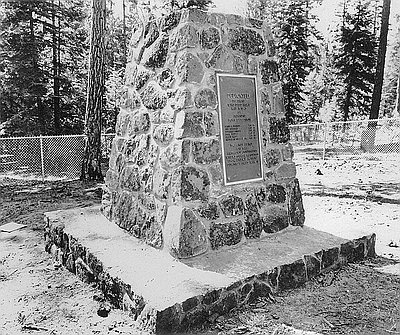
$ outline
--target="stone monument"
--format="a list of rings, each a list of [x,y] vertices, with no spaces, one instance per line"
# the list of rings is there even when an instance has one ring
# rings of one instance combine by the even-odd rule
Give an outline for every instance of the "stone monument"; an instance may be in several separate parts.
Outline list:
[[[152,15],[136,29],[131,40],[129,62],[126,71],[126,83],[116,127],[102,205],[102,212],[111,221],[151,246],[167,251],[177,258],[187,258],[229,247],[279,231],[290,226],[303,226],[304,212],[289,136],[289,130],[284,117],[284,108],[280,76],[275,56],[275,49],[270,27],[264,22],[239,16],[210,13],[195,9],[183,9],[155,19]]]

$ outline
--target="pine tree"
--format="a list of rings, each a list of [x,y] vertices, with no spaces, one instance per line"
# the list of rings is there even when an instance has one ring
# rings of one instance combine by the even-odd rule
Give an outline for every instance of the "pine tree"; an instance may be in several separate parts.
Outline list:
[[[315,42],[320,38],[314,26],[315,18],[311,14],[311,9],[314,4],[319,3],[319,1],[305,0],[293,0],[289,1],[269,0],[257,0],[249,2],[248,11],[250,16],[266,20],[272,23],[276,44],[276,58],[279,64],[281,73],[286,114],[286,118],[289,123],[293,123],[299,119],[303,114],[301,110],[304,97],[304,85],[308,76],[314,67],[314,57],[318,49]]]
[[[374,34],[374,12],[370,10],[370,1],[361,0],[357,0],[353,13],[345,4],[342,16],[343,20],[339,31],[337,35],[337,45],[334,62],[340,76],[344,89],[343,93],[339,101],[339,105],[341,112],[341,120],[346,121],[351,119],[368,115],[371,104],[371,97],[374,80],[374,74],[376,61],[377,45],[376,37]]]

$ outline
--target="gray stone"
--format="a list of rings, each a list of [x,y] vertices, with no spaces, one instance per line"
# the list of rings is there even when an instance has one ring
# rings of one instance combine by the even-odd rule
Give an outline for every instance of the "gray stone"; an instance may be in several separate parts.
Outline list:
[[[127,132],[128,126],[130,119],[130,114],[126,113],[125,113],[121,111],[118,116],[117,118],[116,127],[116,135],[119,136],[125,136]]]
[[[278,286],[279,290],[283,290],[296,288],[302,285],[306,282],[306,269],[303,260],[298,260],[293,263],[281,266],[278,282]]]
[[[284,161],[290,161],[292,160],[294,156],[294,152],[293,147],[291,143],[286,143],[288,144],[285,144],[281,151],[282,151],[282,156]]]
[[[209,13],[208,20],[208,22],[212,25],[219,27],[226,23],[226,17],[224,14],[218,13]]]
[[[136,213],[138,206],[135,197],[131,193],[127,192],[122,192],[117,196],[116,203],[113,210],[113,218],[117,225],[124,229],[130,230],[128,229],[136,224]]]
[[[210,226],[210,241],[212,249],[218,249],[224,246],[229,246],[237,244],[241,241],[243,234],[243,225],[241,219],[236,221],[218,223],[212,222]]]
[[[166,15],[161,18],[160,27],[160,28],[162,32],[166,32],[171,30],[176,27],[179,23],[181,15],[180,11],[173,11]]]
[[[183,146],[182,141],[175,141],[177,142],[172,142],[169,146],[164,149],[161,150],[160,157],[159,156],[160,163],[163,168],[168,170],[176,168],[184,162],[183,150]]]
[[[142,64],[147,67],[154,69],[163,67],[166,61],[167,55],[168,53],[169,39],[168,35],[164,34],[159,38],[157,40],[153,45],[144,52],[142,59]]]
[[[208,17],[208,13],[204,11],[198,9],[192,8],[187,8],[182,11],[181,20],[181,22],[188,22],[199,23],[203,24],[207,21]]]
[[[247,54],[253,55],[257,56],[265,53],[265,46],[264,41],[261,35],[257,32],[253,30],[241,27],[236,27],[238,28],[233,28],[229,29],[228,36],[228,46],[234,50],[241,51]]]
[[[203,119],[204,114],[200,111],[189,112],[187,111],[181,111],[176,115],[175,130],[175,137],[178,139],[182,138],[195,137],[193,138],[203,137],[205,133]]]
[[[158,84],[154,82],[150,82],[147,86],[143,91],[141,94],[142,101],[143,103],[147,108],[155,110],[164,108],[167,102],[167,97],[166,92],[162,90]]]
[[[220,144],[219,140],[212,139],[205,141],[197,141],[193,143],[193,155],[194,161],[198,164],[210,164],[219,161],[221,157]]]
[[[163,245],[163,241],[162,228],[154,219],[154,216],[152,216],[152,220],[146,221],[143,225],[141,229],[141,238],[148,244],[158,249],[161,249]]]
[[[222,211],[225,217],[229,218],[235,216],[242,215],[244,211],[244,207],[243,200],[239,197],[234,195],[230,195],[220,200],[220,202],[219,203]]]
[[[210,68],[210,67],[218,70],[229,72],[232,72],[234,69],[234,57],[230,51],[223,45],[219,45],[214,51],[206,62],[206,66]]]
[[[193,25],[189,24],[185,24],[179,28],[173,35],[171,38],[171,45],[170,47],[171,51],[175,52],[188,48],[196,48],[199,42],[197,31],[197,30]]]
[[[197,209],[198,212],[201,217],[206,219],[209,220],[215,220],[219,218],[220,216],[218,204],[215,202],[206,202],[208,203],[204,204]]]
[[[165,146],[169,144],[173,140],[174,136],[174,125],[172,124],[162,124],[155,126],[153,132],[153,137],[156,143],[160,145]]]
[[[226,15],[227,23],[229,24],[238,25],[242,25],[244,24],[243,19],[244,18],[240,15],[234,14],[228,14]]]
[[[119,183],[121,188],[126,190],[129,191],[139,191],[141,190],[141,186],[139,172],[137,167],[133,165],[128,165],[124,167],[120,176]]]
[[[118,181],[119,175],[112,170],[110,169],[106,172],[105,183],[107,187],[110,191],[116,191],[116,190],[118,186]]]
[[[185,208],[182,213],[180,234],[179,241],[179,249],[177,250],[179,258],[186,258],[198,255],[205,252],[208,248],[207,239],[207,233],[205,228],[203,224],[196,217],[192,210]]]
[[[162,70],[157,77],[157,81],[160,86],[161,87],[165,89],[171,87],[171,86],[175,79],[172,69],[166,68]]]
[[[197,92],[194,98],[194,102],[196,107],[199,108],[215,108],[216,106],[217,100],[216,95],[214,91],[208,88],[203,88],[198,91]]]
[[[204,120],[205,132],[206,136],[214,136],[219,134],[220,130],[219,131],[218,114],[214,111],[206,111],[204,114]]]
[[[259,238],[261,234],[263,228],[263,224],[259,212],[256,198],[253,194],[249,194],[246,199],[245,204],[245,228],[244,233],[247,238]]]
[[[131,137],[141,133],[147,132],[150,128],[150,116],[148,112],[144,110],[139,110],[132,114],[130,114],[129,119],[128,131],[127,133],[129,137]]]
[[[126,89],[125,87],[125,89],[121,96],[120,101],[120,107],[123,108],[133,110],[139,107],[141,104],[140,98],[136,91],[131,89]]]
[[[296,168],[295,163],[291,162],[284,162],[276,168],[274,172],[275,178],[278,182],[286,182],[292,180],[296,177]]]
[[[196,200],[207,201],[209,196],[210,181],[207,172],[192,166],[181,166],[173,172],[173,177],[174,191],[175,197],[177,196],[181,197],[184,201],[194,201]]]
[[[287,208],[286,206],[271,205],[264,208],[262,213],[263,229],[266,233],[275,233],[289,226],[289,220]]]
[[[267,56],[270,57],[274,57],[276,54],[276,46],[274,40],[267,40]]]
[[[203,49],[212,49],[216,47],[219,43],[220,41],[220,36],[218,28],[210,27],[203,30],[202,31],[200,35],[200,44]]]
[[[176,110],[178,110],[186,108],[193,106],[193,101],[190,89],[186,87],[179,87],[176,91],[174,95],[174,97],[171,101],[171,106]]]
[[[140,177],[141,187],[145,192],[151,192],[152,190],[153,180],[153,176],[154,172],[153,168],[149,167],[143,167],[145,168],[141,168],[139,172],[140,173]]]
[[[278,66],[276,62],[271,60],[264,60],[259,63],[259,67],[261,76],[261,79],[264,85],[266,85],[279,81],[279,77]]]
[[[156,195],[157,196],[161,199],[163,200],[167,200],[169,196],[169,193],[171,181],[171,175],[166,171],[161,169],[157,169],[153,177],[153,190]]]
[[[149,20],[145,27],[144,38],[144,42],[143,47],[146,48],[147,48],[156,41],[159,35],[159,32],[158,27],[154,19],[153,20]]]
[[[297,179],[292,180],[288,185],[289,191],[289,213],[291,224],[295,226],[303,226],[305,219],[305,213],[302,201],[302,198],[299,183]]]
[[[279,164],[281,160],[281,156],[280,151],[279,149],[267,149],[269,150],[265,150],[264,155],[263,154],[265,164],[267,168],[270,168]]]
[[[277,204],[286,202],[286,192],[284,187],[280,185],[276,184],[269,184],[269,185],[258,187],[255,191],[255,196],[257,201],[257,205],[262,206],[266,204],[271,203]]]
[[[304,260],[307,272],[307,280],[309,280],[315,277],[320,273],[321,269],[321,262],[318,258],[313,255],[305,255],[304,258]]]
[[[246,54],[236,53],[232,56],[234,56],[234,70],[238,73],[243,73],[247,74],[248,72],[247,62],[248,62]]]
[[[273,143],[287,143],[290,139],[290,131],[287,123],[285,119],[280,119],[273,117],[271,117],[269,121],[270,122],[269,133],[270,141]]]
[[[204,73],[203,67],[200,61],[196,56],[188,52],[181,55],[177,60],[176,67],[181,84],[186,83],[201,83]]]
[[[325,269],[338,265],[339,259],[339,250],[338,246],[327,250],[323,250],[321,262],[321,269]]]
[[[139,68],[137,72],[134,81],[134,88],[137,90],[139,90],[144,87],[147,82],[152,75],[154,73],[149,70],[143,68]]]
[[[145,192],[142,192],[138,193],[138,201],[141,206],[146,209],[150,211],[154,211],[155,209],[155,198],[153,194],[151,193]]]

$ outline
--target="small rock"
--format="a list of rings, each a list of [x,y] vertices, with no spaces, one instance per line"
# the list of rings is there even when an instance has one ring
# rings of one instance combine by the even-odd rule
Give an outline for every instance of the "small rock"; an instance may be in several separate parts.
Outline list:
[[[100,317],[104,317],[104,318],[108,316],[111,310],[110,306],[107,304],[102,303],[99,308],[97,312],[97,313]]]
[[[323,174],[320,169],[318,169],[314,172],[318,175],[323,175]]]

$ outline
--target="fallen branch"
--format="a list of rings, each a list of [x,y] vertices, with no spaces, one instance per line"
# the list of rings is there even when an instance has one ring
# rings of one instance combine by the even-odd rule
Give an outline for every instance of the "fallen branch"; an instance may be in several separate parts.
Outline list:
[[[24,330],[29,330],[42,331],[46,331],[50,330],[46,328],[33,325],[23,325],[22,328]]]

